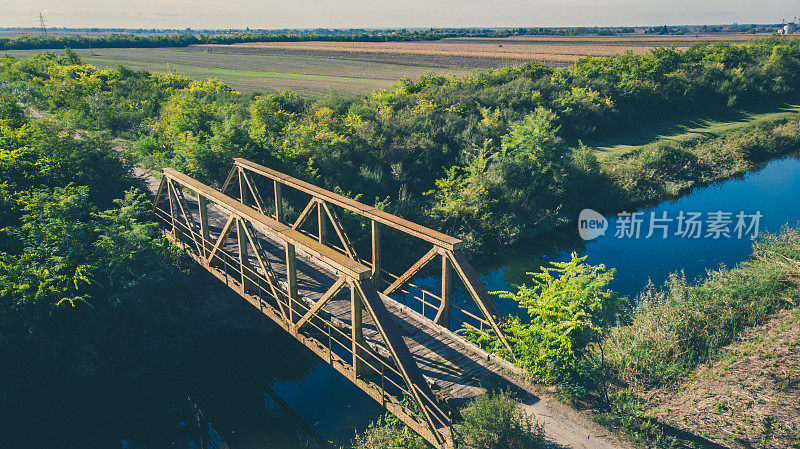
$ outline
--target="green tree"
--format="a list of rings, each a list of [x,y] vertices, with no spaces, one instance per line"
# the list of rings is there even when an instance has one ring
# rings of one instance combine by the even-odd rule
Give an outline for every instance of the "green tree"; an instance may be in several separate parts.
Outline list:
[[[266,148],[272,148],[281,144],[285,128],[303,108],[303,102],[299,96],[288,91],[282,91],[277,93],[260,95],[250,104],[249,109],[250,116],[248,128],[252,139]]]

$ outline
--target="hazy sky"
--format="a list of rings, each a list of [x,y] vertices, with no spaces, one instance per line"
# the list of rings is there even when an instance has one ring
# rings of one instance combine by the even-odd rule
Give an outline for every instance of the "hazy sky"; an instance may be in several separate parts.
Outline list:
[[[325,1],[303,0],[278,1],[272,0],[232,0],[227,2],[210,0],[0,0],[0,27],[21,26],[26,27],[38,25],[38,11],[44,12],[49,27],[62,27],[225,28],[230,28],[381,27],[510,26],[581,26],[750,23],[776,23],[800,14],[800,3],[796,0],[544,0],[408,0],[397,1],[377,0],[345,0]]]

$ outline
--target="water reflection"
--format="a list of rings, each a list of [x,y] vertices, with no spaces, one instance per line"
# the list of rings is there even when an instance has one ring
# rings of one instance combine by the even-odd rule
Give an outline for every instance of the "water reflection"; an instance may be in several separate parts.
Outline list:
[[[52,386],[19,398],[14,408],[7,408],[0,423],[0,447],[97,448],[134,448],[195,447],[182,429],[181,422],[186,422],[187,395],[191,395],[192,399],[210,420],[220,439],[233,449],[295,449],[299,447],[323,447],[330,440],[339,445],[349,442],[356,433],[381,414],[380,405],[279,328],[270,325],[267,330],[230,331],[210,337],[190,350],[176,352],[165,365],[151,368],[131,382],[116,377],[87,379],[82,383]]]

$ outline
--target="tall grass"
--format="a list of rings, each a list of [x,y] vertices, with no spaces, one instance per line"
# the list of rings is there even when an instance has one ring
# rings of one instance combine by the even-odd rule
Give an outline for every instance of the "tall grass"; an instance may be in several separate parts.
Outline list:
[[[604,344],[611,363],[625,381],[635,384],[663,385],[677,380],[699,364],[709,359],[737,338],[745,328],[763,323],[778,309],[797,304],[800,281],[800,228],[786,228],[780,234],[763,236],[755,245],[752,258],[732,269],[709,270],[707,279],[690,284],[681,273],[672,275],[663,288],[650,288],[641,295],[630,325],[613,328]]]

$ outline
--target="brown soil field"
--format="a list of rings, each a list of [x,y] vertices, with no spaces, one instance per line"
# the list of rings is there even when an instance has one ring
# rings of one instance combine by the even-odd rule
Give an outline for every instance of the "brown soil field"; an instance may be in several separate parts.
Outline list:
[[[780,313],[769,322],[746,332],[739,341],[732,344],[716,361],[701,366],[685,384],[669,391],[658,391],[650,402],[656,404],[652,414],[677,429],[703,438],[719,446],[734,448],[800,448],[800,307]]]
[[[368,58],[379,56],[393,57],[474,59],[512,62],[536,61],[558,64],[570,64],[585,56],[608,56],[625,52],[645,53],[656,47],[673,47],[684,50],[696,42],[739,42],[754,38],[753,34],[708,34],[706,35],[658,36],[651,35],[566,37],[562,36],[518,36],[506,38],[454,38],[435,41],[393,42],[324,42],[320,41],[243,43],[230,45],[212,44],[196,46],[229,51],[246,51],[254,53],[262,52],[266,53],[279,52],[326,55],[361,55]]]

